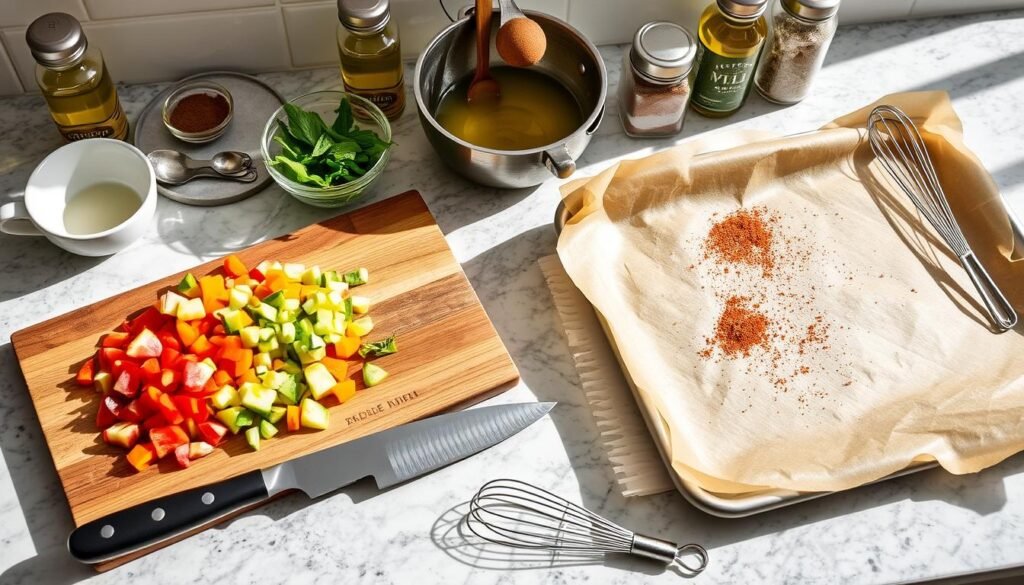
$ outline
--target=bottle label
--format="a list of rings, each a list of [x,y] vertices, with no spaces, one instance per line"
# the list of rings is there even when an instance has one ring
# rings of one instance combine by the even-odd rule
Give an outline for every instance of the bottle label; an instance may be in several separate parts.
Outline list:
[[[743,104],[750,89],[759,51],[748,56],[736,58],[722,56],[709,49],[700,41],[695,59],[694,76],[691,98],[692,102],[705,109],[715,112],[728,113],[736,110]]]
[[[113,113],[104,121],[97,123],[68,126],[58,125],[58,129],[65,139],[69,142],[92,138],[112,138],[126,141],[128,132],[127,118],[117,100]]]
[[[345,91],[355,94],[368,100],[378,107],[384,114],[387,118],[392,119],[401,114],[404,109],[405,96],[404,95],[404,79],[394,86],[389,88],[377,89],[367,89],[352,87],[348,83],[344,83]]]

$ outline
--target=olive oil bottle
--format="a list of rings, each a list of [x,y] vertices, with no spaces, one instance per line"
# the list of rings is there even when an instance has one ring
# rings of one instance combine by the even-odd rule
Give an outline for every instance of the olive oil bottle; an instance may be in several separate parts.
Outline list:
[[[402,113],[405,103],[403,69],[397,23],[391,18],[389,0],[337,0],[340,24],[337,39],[340,58],[341,73],[346,91],[363,97],[376,104],[389,119],[395,119]]]
[[[27,29],[26,40],[32,54],[37,61],[36,80],[58,129],[67,141],[98,137],[126,140],[128,132],[128,123],[120,104],[113,84],[98,48],[90,47],[79,22],[72,16],[62,13],[50,13],[36,19]]]
[[[767,25],[763,14],[767,5],[767,0],[718,0],[707,7],[699,20],[698,31],[699,39],[690,104],[695,111],[708,117],[724,117],[736,112],[744,103],[750,91],[755,70],[767,33]]]

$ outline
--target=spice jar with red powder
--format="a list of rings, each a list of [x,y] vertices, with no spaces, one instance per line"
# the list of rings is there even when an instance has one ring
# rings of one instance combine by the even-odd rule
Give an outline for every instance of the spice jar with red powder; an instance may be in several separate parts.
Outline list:
[[[164,102],[163,111],[163,122],[170,132],[176,137],[186,142],[195,143],[204,143],[214,140],[223,134],[232,118],[233,110],[233,102],[230,93],[220,85],[207,81],[184,84],[173,90]]]
[[[684,27],[668,22],[651,22],[640,27],[634,36],[632,46],[625,52],[619,84],[619,114],[625,133],[634,137],[660,137],[676,135],[681,131],[690,95],[688,78],[696,51],[696,44],[691,34]]]

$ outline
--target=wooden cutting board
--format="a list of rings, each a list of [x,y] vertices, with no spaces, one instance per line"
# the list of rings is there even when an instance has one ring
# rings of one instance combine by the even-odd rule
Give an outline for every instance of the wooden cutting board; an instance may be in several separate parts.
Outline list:
[[[376,325],[371,339],[397,332],[399,352],[375,361],[389,372],[389,378],[372,389],[363,388],[360,373],[353,372],[360,389],[355,397],[341,406],[329,399],[331,422],[327,431],[283,432],[251,452],[240,434],[183,471],[167,459],[139,474],[126,463],[123,450],[103,444],[94,423],[100,397],[91,389],[78,387],[73,380],[78,367],[94,354],[100,335],[114,329],[126,316],[154,302],[161,290],[180,281],[182,272],[14,333],[12,342],[77,527],[115,511],[159,497],[225,479],[440,412],[464,406],[516,384],[518,372],[421,196],[414,190],[240,251],[237,255],[250,267],[264,259],[320,265],[324,269],[350,270],[364,265],[370,272],[370,282],[358,290],[373,301],[370,313]],[[222,264],[218,259],[189,270],[198,276],[210,273]]]

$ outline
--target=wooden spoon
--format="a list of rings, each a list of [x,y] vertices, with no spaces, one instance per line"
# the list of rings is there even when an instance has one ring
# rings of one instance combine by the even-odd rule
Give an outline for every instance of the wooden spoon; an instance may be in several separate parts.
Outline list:
[[[471,103],[476,102],[496,101],[500,95],[500,88],[496,80],[491,77],[489,70],[489,52],[492,10],[491,0],[476,0],[475,18],[476,22],[477,56],[476,72],[467,93],[467,101]]]

